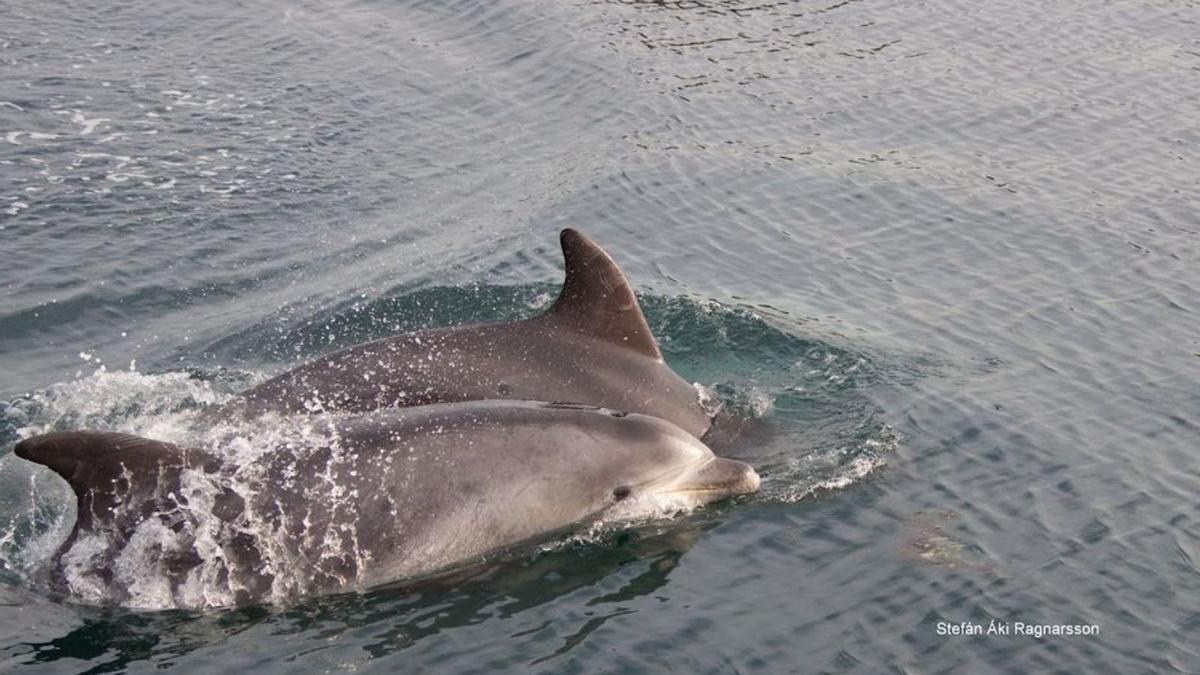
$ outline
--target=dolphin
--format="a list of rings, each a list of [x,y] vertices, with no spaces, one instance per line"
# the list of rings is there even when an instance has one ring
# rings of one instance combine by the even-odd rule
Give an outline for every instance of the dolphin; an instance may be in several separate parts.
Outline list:
[[[57,432],[25,439],[14,448],[17,456],[49,467],[67,481],[77,497],[76,525],[50,562],[53,590],[81,603],[147,608],[228,606],[256,602],[285,602],[311,595],[362,590],[399,580],[413,580],[586,523],[624,521],[664,509],[669,513],[758,489],[759,477],[748,464],[718,457],[689,432],[661,418],[577,404],[491,400],[390,409],[355,415],[302,416],[306,436],[283,438],[265,449],[217,452],[104,431]]]
[[[250,412],[365,411],[388,407],[401,407],[474,400],[517,399],[576,402],[656,416],[670,421],[701,439],[712,426],[712,417],[701,403],[699,391],[668,367],[626,278],[611,257],[587,237],[573,229],[563,229],[560,238],[565,264],[565,282],[557,299],[545,313],[515,322],[431,329],[392,336],[319,357],[244,391],[222,410]]]

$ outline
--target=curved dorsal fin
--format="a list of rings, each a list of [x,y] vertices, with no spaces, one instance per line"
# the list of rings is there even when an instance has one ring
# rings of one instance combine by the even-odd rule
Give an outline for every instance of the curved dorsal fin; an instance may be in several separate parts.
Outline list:
[[[561,293],[546,315],[581,332],[628,348],[655,359],[661,359],[662,355],[645,319],[633,291],[621,270],[606,252],[580,232],[569,228],[562,230],[560,237],[565,263],[566,277]]]

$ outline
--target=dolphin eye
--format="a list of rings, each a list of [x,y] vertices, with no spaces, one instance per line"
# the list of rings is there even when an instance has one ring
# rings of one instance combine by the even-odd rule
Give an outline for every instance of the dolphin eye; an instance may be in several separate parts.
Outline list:
[[[626,498],[632,493],[632,489],[628,486],[623,485],[619,486],[613,490],[613,496],[618,502]]]

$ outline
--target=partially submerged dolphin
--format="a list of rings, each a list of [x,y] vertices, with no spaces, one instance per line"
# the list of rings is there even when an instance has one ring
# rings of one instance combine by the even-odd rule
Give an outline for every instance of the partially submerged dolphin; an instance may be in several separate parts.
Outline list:
[[[694,436],[661,418],[581,405],[494,400],[385,410],[365,415],[309,418],[318,439],[309,444],[290,442],[256,453],[228,456],[112,432],[58,432],[26,439],[14,448],[19,457],[48,466],[69,482],[77,497],[77,522],[53,560],[52,580],[58,591],[83,602],[157,608],[218,606],[260,601],[286,601],[305,595],[360,589],[431,573],[592,519],[625,518],[648,505],[690,507],[758,489],[759,477],[749,465],[717,457]]]
[[[667,366],[629,284],[617,265],[600,247],[574,229],[564,229],[560,237],[567,275],[560,295],[546,313],[516,322],[432,329],[390,337],[322,356],[243,392],[231,405],[253,411],[357,411],[472,400],[517,399],[578,402],[656,416],[670,421],[699,438],[707,433],[713,420],[700,402],[699,392]]]

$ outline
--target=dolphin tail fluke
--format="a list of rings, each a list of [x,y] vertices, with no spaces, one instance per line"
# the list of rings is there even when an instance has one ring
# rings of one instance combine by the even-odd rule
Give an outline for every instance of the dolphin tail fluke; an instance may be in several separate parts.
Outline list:
[[[661,359],[662,355],[645,319],[634,293],[623,273],[607,253],[583,234],[569,228],[562,231],[560,237],[565,264],[566,276],[562,291],[547,315],[557,321],[589,335],[615,343],[656,359]]]
[[[58,432],[32,437],[17,444],[13,451],[18,457],[47,466],[67,481],[78,498],[79,527],[90,527],[94,516],[113,513],[118,505],[150,499],[168,492],[177,486],[180,471],[186,467],[202,463],[205,458],[200,451],[183,449],[172,444],[120,433],[95,431]]]

